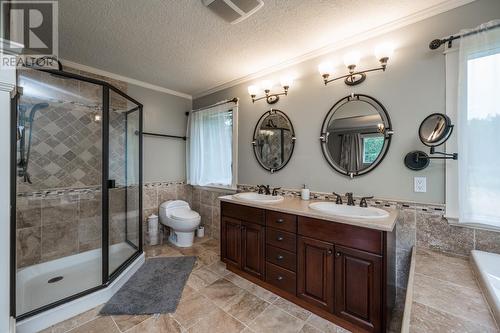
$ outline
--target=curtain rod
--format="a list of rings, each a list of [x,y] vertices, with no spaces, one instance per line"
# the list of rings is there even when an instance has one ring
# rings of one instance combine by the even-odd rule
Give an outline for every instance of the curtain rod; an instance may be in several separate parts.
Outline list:
[[[220,105],[221,105],[232,102],[235,103],[236,103],[240,100],[236,97],[232,98],[232,99],[216,103],[215,104],[200,108],[193,110],[192,111],[192,112],[196,112],[200,111],[213,107]]]
[[[446,43],[448,43],[448,47],[451,48],[452,46],[452,41],[460,38],[463,37],[475,34],[500,27],[500,23],[487,27],[471,31],[462,35],[453,36],[453,35],[447,38],[443,39],[436,39],[432,40],[429,44],[429,49],[434,50],[438,48],[442,45]]]

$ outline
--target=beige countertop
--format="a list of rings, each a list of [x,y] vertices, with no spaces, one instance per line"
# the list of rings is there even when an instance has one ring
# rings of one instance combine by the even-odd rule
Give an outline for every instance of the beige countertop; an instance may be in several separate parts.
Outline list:
[[[425,249],[418,248],[413,254],[411,271],[408,283],[402,332],[426,332],[430,333],[461,332],[499,332],[486,300],[473,273],[472,266],[468,258]]]
[[[355,219],[339,217],[326,214],[309,208],[309,204],[315,202],[320,202],[323,200],[301,200],[300,198],[290,197],[285,197],[282,202],[269,204],[262,204],[241,200],[230,195],[219,197],[221,201],[270,210],[309,217],[314,218],[351,225],[378,230],[391,232],[394,228],[398,214],[398,209],[386,209],[389,213],[388,218],[378,219]]]

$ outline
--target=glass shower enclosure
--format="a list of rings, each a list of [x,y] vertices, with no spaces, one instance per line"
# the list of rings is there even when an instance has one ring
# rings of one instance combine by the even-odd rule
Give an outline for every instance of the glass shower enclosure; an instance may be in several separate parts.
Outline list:
[[[11,234],[12,240],[11,281],[15,286],[11,299],[11,313],[19,320],[105,287],[142,253],[142,104],[129,97],[124,91],[127,86],[118,88],[96,76],[88,77],[75,70],[67,71],[60,69],[27,68],[18,71],[17,82],[19,92],[12,102],[12,180],[13,184]]]

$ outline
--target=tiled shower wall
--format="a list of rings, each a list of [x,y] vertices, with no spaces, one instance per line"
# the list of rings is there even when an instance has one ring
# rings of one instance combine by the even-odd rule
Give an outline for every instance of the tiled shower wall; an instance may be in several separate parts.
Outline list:
[[[32,124],[27,123],[26,134],[33,130],[28,170],[32,184],[24,182],[18,176],[18,192],[26,193],[50,189],[79,188],[100,185],[101,181],[101,172],[102,122],[94,120],[95,114],[102,114],[102,87],[81,81],[60,78],[31,69],[21,70],[20,78],[32,84],[55,88],[50,90],[45,99],[22,96],[19,101],[19,105],[26,105],[28,115],[33,104],[43,102],[48,103],[48,107],[40,110],[36,113]],[[127,101],[113,92],[110,95],[110,177],[122,182],[124,178],[125,117],[120,111],[127,111]],[[65,71],[108,82],[126,93],[128,88],[127,83],[64,67]]]
[[[82,190],[67,190],[27,196],[18,196],[16,204],[17,230],[17,268],[28,266],[95,249],[100,248],[102,239],[101,192],[98,188]],[[110,217],[110,244],[125,242],[125,188],[110,189],[110,203],[109,207]]]

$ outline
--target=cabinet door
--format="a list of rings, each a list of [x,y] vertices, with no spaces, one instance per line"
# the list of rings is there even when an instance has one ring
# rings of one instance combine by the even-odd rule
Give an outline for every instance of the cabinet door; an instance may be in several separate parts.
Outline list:
[[[264,271],[265,264],[264,266],[265,231],[265,227],[258,224],[246,222],[242,222],[241,235],[242,239],[241,240],[242,246],[241,255],[242,269],[247,272],[259,278],[264,279],[265,276]]]
[[[382,261],[380,256],[362,251],[340,246],[335,246],[335,313],[339,316],[369,331],[379,332],[381,328],[381,297],[382,293],[381,276],[381,269]]]
[[[236,265],[239,269],[241,266],[241,222],[235,219],[224,217],[222,217],[221,224],[221,257],[226,264]]]
[[[314,305],[328,311],[333,312],[334,300],[334,292],[333,288],[334,280],[334,259],[333,252],[334,248],[333,244],[309,238],[299,236],[298,241],[298,262],[297,275],[298,281],[297,292],[297,296]]]

